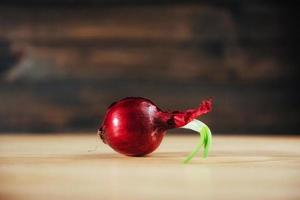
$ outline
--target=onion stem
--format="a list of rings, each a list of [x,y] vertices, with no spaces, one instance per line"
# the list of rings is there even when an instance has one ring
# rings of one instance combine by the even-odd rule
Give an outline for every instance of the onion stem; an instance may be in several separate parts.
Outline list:
[[[199,133],[200,134],[200,138],[199,142],[194,149],[186,158],[183,162],[185,164],[192,160],[193,158],[198,152],[201,149],[202,145],[204,149],[203,152],[203,158],[206,158],[208,155],[209,150],[212,143],[212,135],[210,130],[207,125],[200,121],[196,119],[194,119],[194,120],[182,127],[180,128],[183,128],[195,131]]]

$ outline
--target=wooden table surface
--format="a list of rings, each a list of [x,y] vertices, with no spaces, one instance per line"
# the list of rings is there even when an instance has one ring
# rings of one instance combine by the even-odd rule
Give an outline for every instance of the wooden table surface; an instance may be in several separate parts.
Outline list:
[[[202,159],[200,155],[189,164],[182,164],[182,160],[198,141],[198,136],[175,136],[167,135],[159,149],[148,157],[126,157],[114,152],[107,146],[101,143],[96,151],[89,152],[96,144],[95,135],[89,134],[73,135],[69,134],[39,135],[5,135],[0,135],[0,199],[48,200],[59,199],[95,199],[99,200],[106,199],[128,199],[132,200],[169,199],[223,199],[250,199],[277,200],[300,199],[300,137],[218,136],[214,136],[212,151],[207,159]]]

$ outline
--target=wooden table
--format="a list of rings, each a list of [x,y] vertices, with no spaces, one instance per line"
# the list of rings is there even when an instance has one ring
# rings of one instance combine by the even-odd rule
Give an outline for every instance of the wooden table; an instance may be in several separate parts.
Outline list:
[[[198,136],[166,136],[160,148],[149,157],[126,157],[114,152],[107,146],[101,143],[96,151],[89,152],[96,144],[95,135],[89,134],[73,135],[69,134],[37,135],[0,135],[0,199],[48,200],[67,199],[95,199],[99,200],[112,199],[140,200],[165,199],[177,199],[181,200],[194,199],[228,199],[232,200],[239,199],[250,199],[277,200],[300,199],[300,137],[214,136],[213,145],[209,158],[203,160],[200,155],[189,164],[182,164],[182,160],[198,141]]]

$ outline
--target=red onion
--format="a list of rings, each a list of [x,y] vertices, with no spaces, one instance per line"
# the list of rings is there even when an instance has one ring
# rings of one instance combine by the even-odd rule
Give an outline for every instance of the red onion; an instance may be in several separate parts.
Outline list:
[[[103,142],[107,144],[116,151],[127,156],[143,156],[152,152],[159,146],[167,129],[180,128],[185,128],[195,130],[201,133],[201,142],[194,151],[186,160],[187,162],[195,155],[203,144],[205,148],[205,156],[207,156],[208,150],[211,140],[211,133],[207,126],[194,118],[198,117],[209,112],[212,107],[212,99],[202,101],[198,108],[185,110],[186,111],[175,111],[173,112],[163,111],[159,108],[151,101],[145,98],[137,97],[127,97],[111,104],[106,113],[104,119],[98,132]]]

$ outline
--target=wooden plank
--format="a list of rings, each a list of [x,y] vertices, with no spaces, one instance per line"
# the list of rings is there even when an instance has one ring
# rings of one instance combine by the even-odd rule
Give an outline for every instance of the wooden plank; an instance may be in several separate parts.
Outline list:
[[[4,132],[5,130],[16,131],[65,131],[69,130],[76,131],[84,129],[91,131],[95,130],[106,109],[112,102],[127,96],[142,96],[152,99],[161,109],[181,110],[194,107],[204,98],[213,96],[215,100],[214,111],[202,119],[210,125],[216,132],[240,132],[247,133],[252,132],[261,133],[268,130],[274,133],[279,133],[283,130],[292,133],[297,133],[299,122],[298,114],[299,108],[299,98],[295,95],[293,90],[289,85],[280,88],[274,85],[239,85],[209,84],[201,82],[187,83],[173,81],[162,81],[158,79],[151,81],[118,79],[108,80],[96,82],[66,82],[66,81],[35,84],[19,84],[0,86],[0,126]]]
[[[218,24],[214,24],[216,28],[224,29],[222,22],[228,19],[226,13],[199,6],[149,6],[147,7],[142,6],[138,7],[106,7],[102,8],[100,7],[85,9],[79,9],[67,10],[63,8],[50,9],[46,8],[34,9],[5,8],[0,11],[2,18],[0,23],[3,28],[0,33],[0,37],[7,38],[13,40],[62,40],[68,38],[87,39],[85,38],[124,39],[132,39],[181,40],[188,39],[193,37],[193,26],[196,16],[198,19],[202,15],[212,15]],[[213,27],[208,28],[203,27],[204,32],[202,31],[203,35],[210,38],[218,36],[214,31]],[[197,26],[206,25],[197,23]]]
[[[236,81],[241,82],[248,81],[252,82],[259,81],[269,81],[287,79],[294,76],[292,65],[286,62],[286,67],[282,67],[284,62],[280,56],[285,53],[275,46],[267,46],[256,51],[253,46],[243,48],[222,43],[222,42],[202,44],[198,47],[188,43],[180,45],[163,46],[159,45],[149,46],[142,44],[138,46],[124,45],[85,46],[69,47],[64,46],[58,47],[45,46],[31,47],[26,47],[19,49],[24,52],[21,61],[5,75],[9,81],[24,80],[82,79],[95,80],[109,78],[117,78],[121,76],[131,78],[143,76],[150,79],[159,77],[172,80],[174,79],[187,81],[200,79],[210,81],[227,82]],[[272,53],[266,53],[268,50],[272,50]]]
[[[299,186],[300,182],[300,137],[265,137],[215,136],[212,150],[208,159],[202,159],[199,154],[190,164],[185,165],[181,162],[198,140],[198,136],[185,137],[168,135],[164,140],[160,148],[148,157],[126,157],[114,152],[106,145],[99,143],[98,150],[93,152],[87,151],[95,145],[95,135],[84,133],[80,135],[0,135],[0,197],[7,199],[46,199],[112,199],[166,199],[228,199],[232,200],[241,199],[263,199],[267,200],[296,199],[300,198]]]
[[[41,42],[72,39],[125,39],[136,40],[141,39],[145,40],[176,41],[183,41],[191,39],[195,39],[203,41],[208,40],[229,40],[237,34],[241,34],[240,38],[252,38],[257,40],[270,39],[277,39],[283,36],[286,30],[282,29],[283,25],[279,19],[288,20],[286,13],[288,8],[266,4],[249,2],[240,4],[239,12],[235,13],[231,7],[221,6],[210,4],[162,5],[106,7],[96,6],[74,7],[67,9],[63,6],[50,7],[29,7],[7,6],[0,7],[0,22],[1,26],[0,37],[16,41],[22,41],[28,42],[39,41]],[[253,5],[260,8],[251,8]]]

